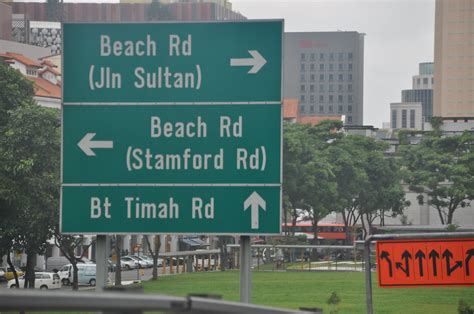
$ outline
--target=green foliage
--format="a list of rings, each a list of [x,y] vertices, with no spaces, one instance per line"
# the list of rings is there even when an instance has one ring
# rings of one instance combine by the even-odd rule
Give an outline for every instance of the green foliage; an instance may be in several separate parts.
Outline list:
[[[418,193],[418,200],[421,205],[426,202],[437,209],[441,223],[444,224],[452,224],[455,211],[460,208],[468,207],[469,203],[474,197],[474,155],[473,147],[474,143],[474,135],[466,131],[464,134],[455,136],[441,137],[436,135],[430,136],[426,136],[419,145],[410,145],[401,148],[401,153],[405,169],[405,180],[409,185],[410,190]]]
[[[474,310],[464,299],[460,299],[459,301],[458,308],[458,313],[461,314],[474,314]]]
[[[394,217],[403,213],[403,209],[409,204],[405,199],[405,194],[400,183],[401,179],[400,166],[396,160],[386,158],[384,153],[387,148],[386,144],[367,137],[345,135],[339,132],[342,125],[339,121],[324,121],[316,126],[292,124],[285,124],[284,135],[284,174],[283,178],[284,204],[285,209],[295,223],[297,217],[303,216],[316,226],[319,221],[332,211],[341,212],[346,226],[352,226],[359,222],[361,215],[365,215],[369,224],[367,232],[370,232],[371,225],[378,217],[383,225],[385,216]],[[299,213],[296,208],[303,209]]]
[[[2,73],[0,84],[0,110],[6,111],[0,133],[0,204],[2,211],[2,218],[0,222],[0,240],[7,250],[14,249],[22,250],[28,254],[27,266],[34,267],[32,263],[35,254],[44,253],[46,247],[46,241],[51,238],[54,224],[57,220],[57,213],[59,194],[59,140],[60,136],[59,119],[59,111],[40,107],[34,103],[31,84],[26,80],[19,77],[17,71],[9,71],[0,65]],[[34,273],[31,267],[30,274]]]

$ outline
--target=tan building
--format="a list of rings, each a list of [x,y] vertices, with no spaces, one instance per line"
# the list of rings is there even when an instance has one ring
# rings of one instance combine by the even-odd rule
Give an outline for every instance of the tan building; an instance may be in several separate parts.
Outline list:
[[[434,62],[435,66],[434,79],[434,102],[433,115],[445,118],[474,118],[474,0],[436,0],[435,27],[435,50],[434,54],[435,58]]]

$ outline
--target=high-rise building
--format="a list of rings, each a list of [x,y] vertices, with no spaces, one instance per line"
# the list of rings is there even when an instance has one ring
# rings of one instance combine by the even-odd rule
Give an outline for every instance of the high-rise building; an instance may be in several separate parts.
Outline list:
[[[363,125],[363,79],[364,57],[364,34],[356,32],[291,32],[285,33],[284,62],[284,82],[283,90],[284,98],[300,100],[300,116],[345,116],[345,123],[352,125]]]
[[[433,71],[434,64],[432,62],[428,63],[419,63],[419,71],[418,75],[413,76],[412,81],[412,89],[406,90],[402,90],[402,103],[413,103],[417,102],[421,103],[422,110],[421,113],[423,122],[428,122],[433,115],[433,86],[434,82]]]
[[[435,23],[435,49],[434,54],[435,60],[435,68],[434,103],[433,114],[449,120],[456,120],[460,118],[464,120],[473,120],[474,114],[474,0],[436,0]]]

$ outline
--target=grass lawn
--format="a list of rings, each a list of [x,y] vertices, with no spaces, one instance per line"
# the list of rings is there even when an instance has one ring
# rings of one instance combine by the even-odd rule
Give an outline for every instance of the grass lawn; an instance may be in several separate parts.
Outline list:
[[[330,310],[326,301],[334,290],[341,299],[338,313],[365,313],[365,295],[364,274],[352,272],[253,272],[253,279],[252,302],[256,304],[288,308],[311,307],[322,307],[327,314]],[[374,274],[373,296],[375,313],[438,313],[442,314],[457,313],[457,305],[461,297],[474,306],[474,287],[455,288],[449,287],[419,288],[401,288],[381,289],[377,287]],[[234,301],[239,301],[239,271],[227,271],[225,272],[203,272],[160,277],[158,281],[151,281],[143,283],[146,293],[156,293],[169,295],[182,296],[192,293],[202,293],[221,294],[225,300]]]

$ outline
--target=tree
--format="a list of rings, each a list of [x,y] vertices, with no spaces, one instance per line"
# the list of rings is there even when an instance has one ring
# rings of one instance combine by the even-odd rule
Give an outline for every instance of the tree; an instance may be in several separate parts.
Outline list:
[[[27,255],[27,267],[25,285],[34,288],[34,270],[36,254],[43,254],[47,245],[46,241],[51,238],[57,213],[59,194],[59,121],[58,111],[37,106],[33,99],[32,85],[24,80],[17,71],[8,69],[1,65],[0,70],[2,75],[0,81],[0,109],[6,116],[1,115],[0,138],[0,206],[5,207],[6,216],[2,218],[1,228],[2,239],[10,243],[8,250],[23,250]]]
[[[55,244],[60,250],[63,255],[71,264],[73,268],[73,275],[72,290],[78,290],[78,269],[77,264],[81,262],[88,250],[90,246],[94,244],[96,240],[90,241],[84,248],[84,241],[85,239],[83,235],[64,235],[59,232],[59,228],[57,226],[55,236]],[[80,256],[76,256],[79,249],[81,251]]]
[[[441,134],[436,132],[432,135],[427,135],[419,145],[407,145],[401,150],[406,173],[405,179],[411,191],[418,193],[418,200],[420,204],[426,203],[436,208],[441,224],[452,224],[456,209],[469,206],[469,202],[474,199],[474,153],[473,149],[474,141],[474,135],[467,132],[461,135],[455,136],[441,137]]]
[[[153,237],[153,248],[147,235],[144,237],[146,242],[149,254],[152,256],[153,260],[153,264],[152,279],[157,281],[158,277],[158,261],[159,253],[161,246],[161,238],[158,234]]]

